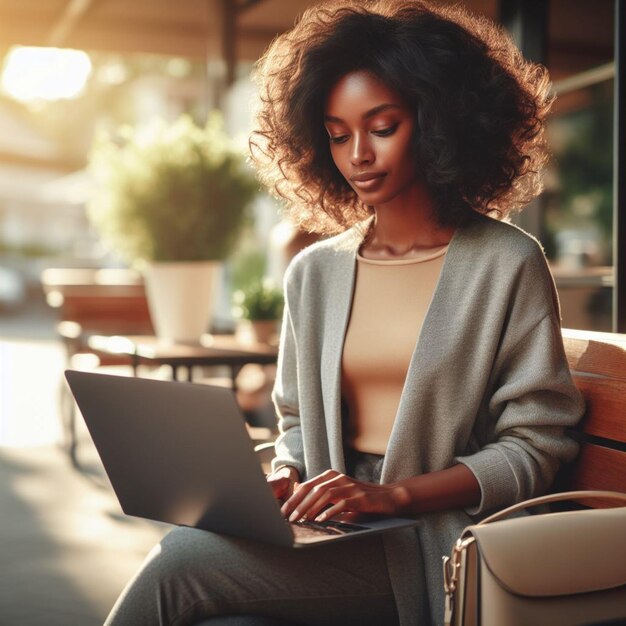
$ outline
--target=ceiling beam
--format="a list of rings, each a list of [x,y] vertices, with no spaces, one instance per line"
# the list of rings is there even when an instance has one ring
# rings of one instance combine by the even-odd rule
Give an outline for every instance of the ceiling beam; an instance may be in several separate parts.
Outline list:
[[[6,164],[14,166],[20,166],[37,169],[50,170],[71,173],[83,169],[86,165],[86,159],[81,159],[65,158],[61,157],[57,158],[44,158],[33,156],[11,153],[0,149],[0,164]]]
[[[236,3],[236,10],[238,13],[242,13],[256,5],[262,2],[264,2],[267,0],[238,0]]]
[[[47,41],[47,46],[58,47],[63,47],[63,45],[92,5],[92,0],[68,0],[62,14],[50,30]]]
[[[149,53],[205,59],[208,51],[210,56],[219,56],[219,51],[211,31],[207,38],[207,27],[205,23],[185,24],[169,24],[164,26],[162,22],[147,19],[140,23],[135,21],[120,22],[110,18],[87,19],[67,36],[63,46],[90,51],[98,51],[124,53]],[[13,17],[0,22],[0,47],[9,47],[15,45],[47,46],[49,32],[26,18]]]

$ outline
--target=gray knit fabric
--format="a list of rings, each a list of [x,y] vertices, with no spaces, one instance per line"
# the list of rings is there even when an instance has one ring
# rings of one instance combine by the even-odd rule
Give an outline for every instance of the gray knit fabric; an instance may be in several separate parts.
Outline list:
[[[561,340],[559,307],[554,284],[541,248],[536,240],[513,225],[479,215],[470,225],[455,232],[415,349],[383,463],[381,482],[387,483],[463,463],[475,474],[483,492],[480,504],[472,510],[423,515],[418,530],[400,531],[384,536],[388,565],[402,625],[443,622],[442,559],[464,527],[489,511],[542,493],[550,484],[560,463],[574,458],[578,445],[564,435],[564,427],[577,424],[584,410],[583,400],[571,379]],[[290,263],[285,282],[286,303],[274,397],[281,433],[276,444],[275,466],[290,463],[309,479],[329,468],[345,472],[342,438],[340,373],[342,349],[351,307],[360,230],[354,229],[305,249]]]

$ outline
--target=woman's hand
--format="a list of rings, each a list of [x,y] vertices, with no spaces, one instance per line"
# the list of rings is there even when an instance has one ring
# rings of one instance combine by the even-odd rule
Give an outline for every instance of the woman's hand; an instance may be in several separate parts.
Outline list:
[[[267,475],[267,479],[268,483],[272,489],[276,499],[283,501],[290,497],[294,491],[300,479],[298,471],[293,466],[283,466]]]
[[[303,519],[321,521],[328,519],[340,513],[353,512],[362,512],[392,515],[400,515],[409,495],[403,487],[391,484],[383,485],[359,481],[333,470],[328,470],[320,475],[299,485],[292,495],[283,505],[281,509],[282,514],[291,521]]]

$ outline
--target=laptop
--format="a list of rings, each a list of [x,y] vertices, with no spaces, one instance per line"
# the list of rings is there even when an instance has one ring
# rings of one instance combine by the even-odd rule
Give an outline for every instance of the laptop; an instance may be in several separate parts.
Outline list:
[[[231,389],[192,383],[175,382],[66,370],[65,376],[83,416],[124,514],[172,524],[191,527],[281,546],[302,547],[343,540],[417,525],[418,520],[375,516],[362,516],[355,520],[336,519],[320,523],[311,522],[289,523],[280,512],[280,506],[267,482],[246,429],[244,418]]]

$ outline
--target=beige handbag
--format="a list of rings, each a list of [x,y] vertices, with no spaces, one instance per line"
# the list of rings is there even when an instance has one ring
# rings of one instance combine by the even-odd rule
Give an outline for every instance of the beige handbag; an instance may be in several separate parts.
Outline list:
[[[577,491],[549,495],[529,500],[512,506],[487,518],[478,524],[465,529],[453,548],[451,557],[444,557],[444,585],[446,593],[445,626],[564,626],[626,623],[626,501],[626,494],[607,491]],[[543,514],[499,521],[508,514],[530,507],[553,502],[591,497],[621,501],[622,507],[609,509],[590,509]]]

